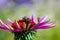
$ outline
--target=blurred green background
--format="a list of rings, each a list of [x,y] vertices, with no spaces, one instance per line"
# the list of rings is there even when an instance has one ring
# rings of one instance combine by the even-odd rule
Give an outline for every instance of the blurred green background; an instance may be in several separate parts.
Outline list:
[[[33,40],[60,40],[60,0],[45,0],[41,1],[40,2],[38,1],[34,1],[34,3],[31,7],[27,6],[21,5],[15,8],[11,5],[6,7],[5,8],[0,10],[0,19],[4,20],[7,24],[8,23],[7,18],[9,18],[13,21],[16,19],[20,19],[24,16],[28,16],[28,17],[32,15],[35,15],[33,16],[37,18],[38,17],[47,16],[52,20],[56,21],[56,26],[50,29],[41,29],[37,31],[36,35],[33,36]],[[0,29],[0,40],[13,40],[13,36],[14,37],[12,33],[8,31],[5,31]]]

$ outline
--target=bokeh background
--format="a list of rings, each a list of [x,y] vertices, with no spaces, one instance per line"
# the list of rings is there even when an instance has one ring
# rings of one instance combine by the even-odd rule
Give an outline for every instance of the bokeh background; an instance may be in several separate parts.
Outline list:
[[[60,40],[60,0],[33,0],[25,1],[27,0],[23,1],[25,0],[19,2],[14,0],[0,0],[0,19],[4,20],[7,24],[8,23],[7,18],[9,18],[13,21],[19,19],[20,19],[24,16],[25,16],[29,17],[33,15],[35,18],[36,20],[38,16],[39,17],[48,16],[48,18],[50,18],[52,20],[56,21],[56,26],[50,29],[41,29],[37,31],[36,35],[33,36],[33,40]],[[5,31],[0,29],[0,40],[13,40],[13,36],[14,37],[12,33],[8,31]]]

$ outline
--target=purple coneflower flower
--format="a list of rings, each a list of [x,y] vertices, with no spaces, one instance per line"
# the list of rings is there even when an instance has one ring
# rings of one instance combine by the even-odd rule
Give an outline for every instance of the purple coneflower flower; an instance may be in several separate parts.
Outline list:
[[[55,24],[51,22],[48,21],[50,20],[46,20],[46,17],[40,18],[38,16],[38,20],[37,18],[38,22],[36,24],[34,21],[33,15],[31,18],[23,17],[23,19],[19,20],[15,20],[15,22],[12,22],[8,17],[8,21],[9,21],[11,25],[6,24],[5,22],[0,19],[1,25],[0,24],[0,29],[7,30],[13,32],[15,35],[15,40],[20,40],[18,39],[25,40],[31,40],[31,38],[32,40],[31,35],[35,33],[35,30],[41,29],[45,29],[52,28]],[[29,37],[29,38],[28,39],[28,37]]]

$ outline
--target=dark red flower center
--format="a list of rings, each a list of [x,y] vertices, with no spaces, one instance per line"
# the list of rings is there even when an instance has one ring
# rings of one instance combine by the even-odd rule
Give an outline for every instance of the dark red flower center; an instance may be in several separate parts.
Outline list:
[[[21,20],[18,20],[17,22],[21,28],[25,28],[23,27],[27,28],[31,28],[35,23],[35,22],[30,20],[29,18],[25,17]],[[17,25],[15,21],[12,25],[13,28],[17,28]]]

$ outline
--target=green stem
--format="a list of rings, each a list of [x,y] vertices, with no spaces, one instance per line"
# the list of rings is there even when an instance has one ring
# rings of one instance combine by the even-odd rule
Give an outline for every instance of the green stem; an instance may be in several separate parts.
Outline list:
[[[26,31],[28,32],[25,31],[23,32],[17,32],[19,33],[15,32],[14,35],[14,40],[32,40],[32,35],[34,35],[36,31]]]

